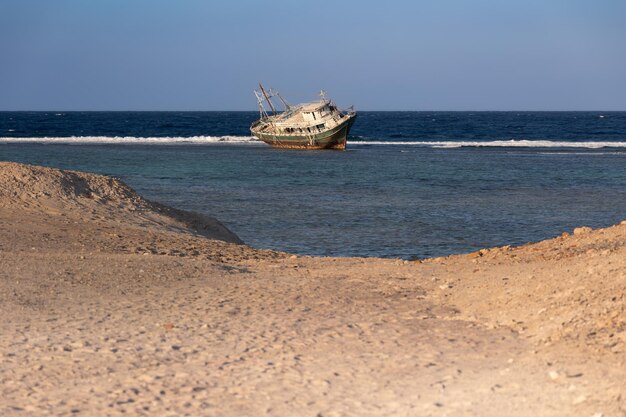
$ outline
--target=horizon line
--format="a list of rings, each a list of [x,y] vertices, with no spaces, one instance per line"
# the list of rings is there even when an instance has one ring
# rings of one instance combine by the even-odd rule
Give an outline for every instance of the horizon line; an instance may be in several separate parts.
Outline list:
[[[381,110],[363,109],[356,112],[452,112],[464,113],[473,112],[479,113],[494,112],[580,112],[626,112],[626,109],[622,110],[598,109],[572,110],[563,109],[555,110],[544,110],[515,109],[499,110],[451,110],[437,109],[415,110],[400,110],[396,109],[386,110]],[[18,110],[10,110],[0,109],[0,113],[17,112],[36,112],[40,113],[51,112],[65,112],[69,113],[84,112],[134,112],[138,113],[143,112],[258,112],[258,109],[250,110],[231,110],[227,109],[213,110],[131,110],[127,109],[121,110],[90,110],[46,109],[42,110],[32,109],[26,110],[22,109]]]

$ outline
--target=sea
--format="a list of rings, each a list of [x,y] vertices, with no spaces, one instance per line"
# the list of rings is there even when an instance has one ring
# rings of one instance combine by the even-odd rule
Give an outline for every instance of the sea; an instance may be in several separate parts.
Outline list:
[[[308,255],[375,257],[414,259],[468,252],[487,247],[522,244],[553,237],[580,226],[607,227],[626,219],[626,112],[362,112],[351,129],[347,151],[307,151],[274,149],[250,136],[249,126],[258,116],[258,112],[0,112],[0,160],[12,161],[100,173],[120,178],[148,199],[215,217],[251,246]]]

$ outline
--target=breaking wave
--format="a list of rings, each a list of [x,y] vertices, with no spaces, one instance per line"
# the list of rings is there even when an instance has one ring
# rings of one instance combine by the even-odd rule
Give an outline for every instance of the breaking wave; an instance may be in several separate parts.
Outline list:
[[[235,144],[258,144],[263,142],[252,136],[205,136],[183,137],[133,137],[83,136],[73,136],[69,137],[0,137],[0,143],[43,143],[48,144],[52,143],[59,144],[157,144],[218,144],[222,143]]]
[[[591,149],[606,148],[626,148],[626,141],[617,142],[606,141],[600,142],[595,141],[583,142],[557,141],[541,140],[507,140],[485,141],[375,141],[365,140],[363,141],[353,141],[349,143],[352,145],[385,145],[408,146],[417,146],[437,148],[485,147],[507,147],[530,148],[587,148]]]
[[[260,145],[264,143],[253,136],[209,136],[175,137],[89,136],[71,136],[67,137],[0,137],[0,143],[78,144],[111,144],[160,145],[193,144],[202,145],[218,144],[249,145]],[[355,140],[349,140],[349,146],[365,146],[369,145],[382,146],[412,146],[448,149],[470,147],[545,148],[585,148],[589,149],[612,148],[626,148],[626,141],[588,141],[584,142],[537,140],[507,140],[485,141],[397,141],[371,140],[360,137]]]

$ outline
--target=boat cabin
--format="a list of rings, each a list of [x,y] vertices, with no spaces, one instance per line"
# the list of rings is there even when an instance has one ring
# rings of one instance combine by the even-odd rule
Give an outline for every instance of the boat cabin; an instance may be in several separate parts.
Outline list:
[[[307,122],[314,122],[323,118],[331,114],[333,110],[332,106],[329,102],[325,101],[320,103],[313,103],[305,105],[301,109],[303,120]]]

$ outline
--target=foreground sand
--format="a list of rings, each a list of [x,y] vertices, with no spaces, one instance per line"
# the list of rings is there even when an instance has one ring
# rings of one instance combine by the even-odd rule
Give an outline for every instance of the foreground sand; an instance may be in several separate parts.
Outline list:
[[[517,248],[497,248],[466,255],[412,262],[394,260],[311,258],[248,248],[214,219],[195,216],[145,201],[121,183],[105,177],[0,162],[0,416],[62,415],[355,416],[626,416],[626,223],[600,230],[577,229],[575,234]]]

